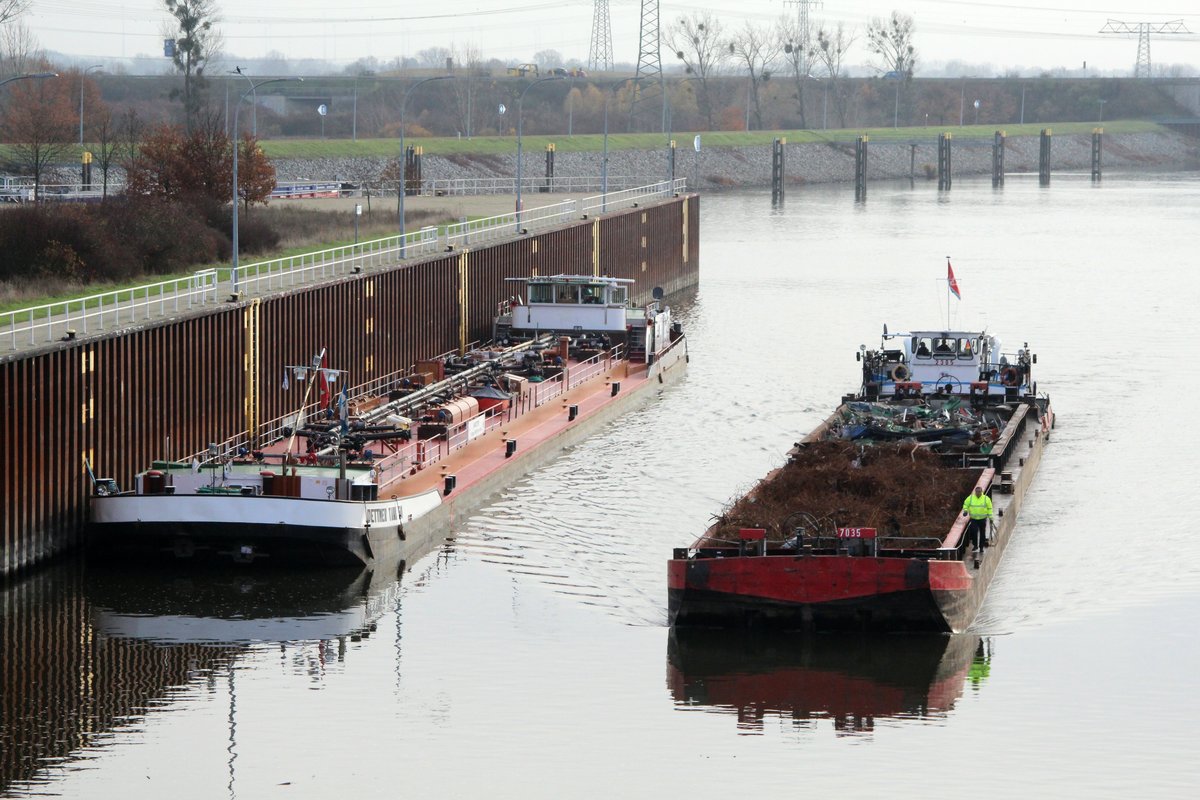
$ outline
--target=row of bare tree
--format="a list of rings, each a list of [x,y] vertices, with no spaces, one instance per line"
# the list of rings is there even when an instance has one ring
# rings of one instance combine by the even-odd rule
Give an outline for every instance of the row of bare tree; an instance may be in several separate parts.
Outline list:
[[[708,129],[714,129],[717,123],[713,87],[713,79],[736,71],[747,76],[754,127],[763,128],[761,89],[782,67],[793,84],[801,126],[807,129],[804,89],[814,82],[827,82],[825,89],[834,100],[836,113],[843,128],[846,122],[847,96],[843,81],[847,55],[858,34],[841,22],[834,24],[818,22],[814,30],[803,30],[798,19],[784,16],[773,25],[763,25],[748,21],[739,29],[727,32],[720,20],[709,11],[698,11],[680,18],[667,29],[668,44],[691,78],[699,84],[698,101]],[[888,20],[873,19],[866,29],[866,46],[879,60],[879,71],[908,80],[913,76],[917,55],[914,43],[915,26],[912,17],[894,11]]]

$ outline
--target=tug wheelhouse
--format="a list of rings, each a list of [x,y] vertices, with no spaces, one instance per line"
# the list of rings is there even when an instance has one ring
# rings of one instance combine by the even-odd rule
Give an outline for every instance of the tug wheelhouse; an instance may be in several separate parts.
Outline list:
[[[882,342],[877,351],[861,347],[859,356],[863,371],[863,395],[870,397],[896,397],[930,395],[1019,396],[1036,392],[1030,369],[1036,361],[1027,343],[1015,353],[1003,353],[998,338],[983,331],[915,331],[889,334],[885,329]]]

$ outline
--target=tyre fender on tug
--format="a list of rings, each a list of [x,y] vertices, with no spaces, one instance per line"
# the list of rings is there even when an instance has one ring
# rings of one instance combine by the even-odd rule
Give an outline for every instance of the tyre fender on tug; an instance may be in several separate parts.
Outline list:
[[[1005,386],[1012,387],[1020,386],[1020,372],[1016,367],[1011,365],[1004,368],[1001,372],[1001,381]]]
[[[898,364],[890,371],[890,376],[894,381],[899,382],[907,381],[911,376],[911,370],[904,364]]]

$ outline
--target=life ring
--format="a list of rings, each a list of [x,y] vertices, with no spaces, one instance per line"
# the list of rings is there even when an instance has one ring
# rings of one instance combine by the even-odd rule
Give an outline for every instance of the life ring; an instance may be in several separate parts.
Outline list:
[[[1015,366],[1006,366],[1001,373],[1001,381],[1005,386],[1012,387],[1020,386],[1020,372]]]
[[[891,370],[890,375],[893,380],[897,382],[907,381],[911,376],[911,372],[907,366],[903,364],[898,364]]]

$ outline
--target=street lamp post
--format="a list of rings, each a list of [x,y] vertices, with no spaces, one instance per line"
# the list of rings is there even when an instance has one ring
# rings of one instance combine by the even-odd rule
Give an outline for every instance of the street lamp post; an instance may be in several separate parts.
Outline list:
[[[819,78],[809,73],[804,77],[822,84],[823,92],[822,125],[822,130],[827,129],[828,85],[828,79]]]
[[[636,80],[635,78],[626,78],[616,84],[610,89],[605,101],[604,112],[603,146],[602,169],[602,212],[606,211],[606,204],[608,189],[608,119],[609,105],[618,90],[627,83]]]
[[[242,102],[249,96],[256,93],[257,88],[269,84],[281,82],[303,82],[301,77],[274,78],[255,83],[249,76],[245,76],[252,86],[240,96],[235,107],[234,125],[233,129],[232,200],[233,207],[232,216],[232,292],[236,296],[238,292],[239,242],[238,222],[239,208],[238,175],[239,131],[239,115]]]
[[[673,106],[668,101],[665,130],[666,136],[666,178],[667,182],[671,182],[671,141],[673,133]],[[684,77],[675,84],[678,88],[689,82],[699,80],[699,76]],[[664,98],[669,96],[664,89]]]
[[[240,66],[236,66],[230,73],[235,74],[246,78],[250,85],[248,93],[253,96],[252,119],[252,135],[257,137],[257,103],[256,88],[267,81],[256,84],[249,75],[245,74]]]
[[[0,80],[0,87],[9,83],[22,80],[31,79],[39,79],[54,78],[58,77],[58,73],[49,72],[41,73],[25,74],[13,76]]]
[[[974,112],[974,124],[978,126],[979,113],[981,102],[978,98],[973,102]]]
[[[518,125],[517,148],[516,193],[516,227],[520,231],[522,207],[521,191],[523,159],[522,137],[523,133],[523,100],[525,95],[533,86],[549,81],[563,80],[565,76],[551,75],[531,82],[520,94],[518,100]]]
[[[1103,108],[1105,103],[1107,102],[1106,99],[1099,99],[1099,110],[1098,123],[1102,123],[1103,119]]]
[[[95,70],[102,69],[103,65],[97,64],[85,68],[81,73],[79,112],[79,143],[82,148],[84,142],[84,92],[86,76],[90,71]]]
[[[398,210],[400,226],[401,244],[401,257],[406,257],[406,243],[404,239],[406,232],[405,212],[406,178],[406,158],[404,138],[405,132],[405,111],[408,98],[412,91],[423,84],[434,81],[452,79],[453,75],[443,75],[426,78],[411,85],[405,92],[403,96],[400,111],[400,182],[398,194]]]

